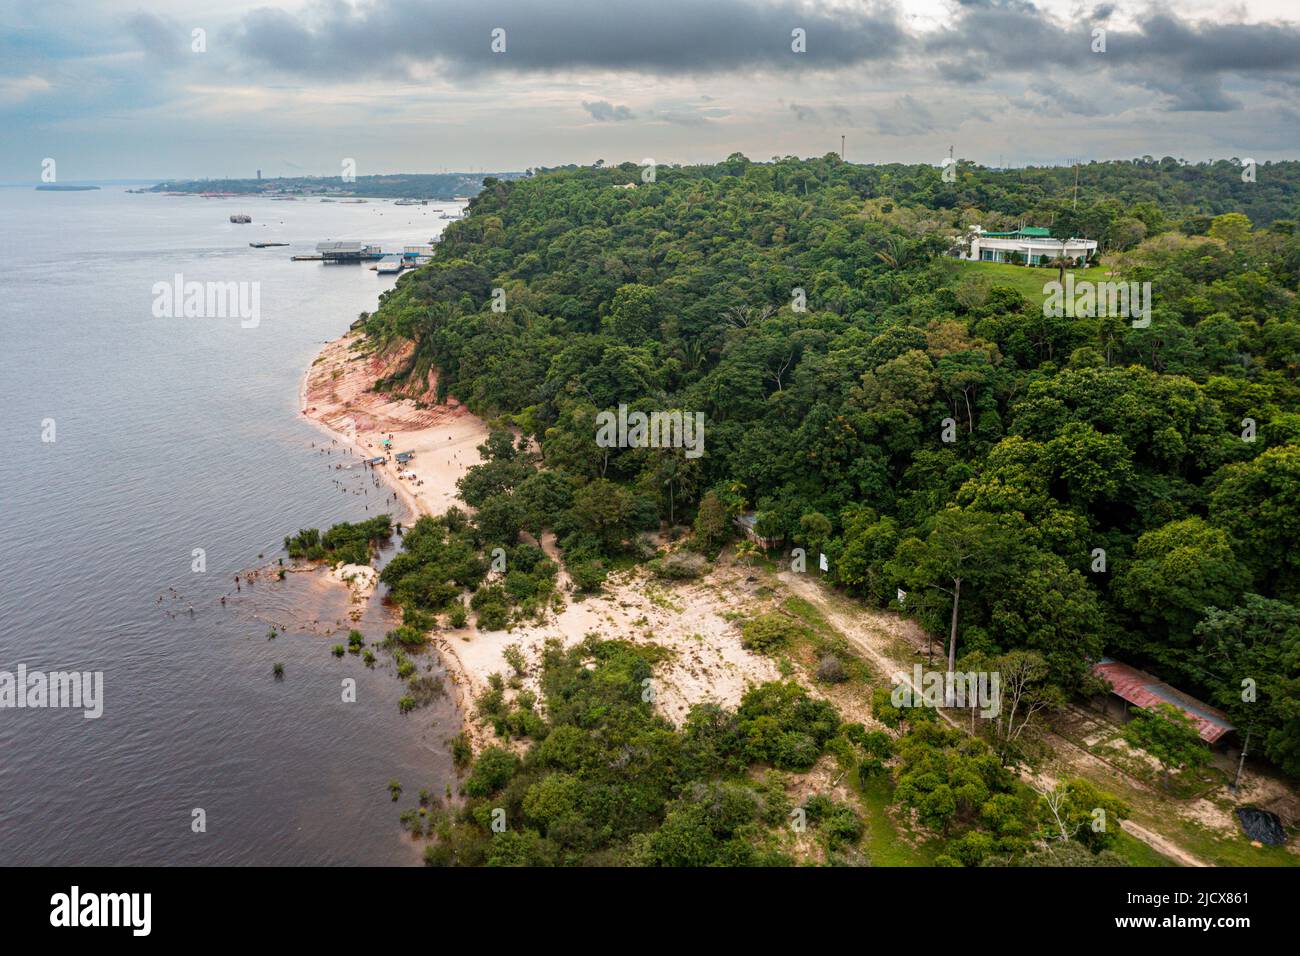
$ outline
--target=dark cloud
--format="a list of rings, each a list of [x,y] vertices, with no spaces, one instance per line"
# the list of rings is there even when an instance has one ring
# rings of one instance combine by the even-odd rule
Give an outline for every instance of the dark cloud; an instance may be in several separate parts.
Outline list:
[[[664,75],[720,73],[745,69],[764,70],[838,68],[894,58],[909,41],[892,7],[863,2],[855,10],[819,11],[796,0],[774,0],[758,3],[741,0],[655,0],[605,0],[597,6],[585,0],[485,0],[468,9],[454,0],[379,0],[357,9],[338,0],[326,0],[299,14],[268,8],[255,9],[242,20],[238,43],[244,54],[261,65],[314,76],[344,79],[350,74],[391,75],[417,64],[438,66],[453,76],[487,70],[526,72],[603,69]],[[806,53],[792,52],[792,31],[798,28],[806,32]],[[504,29],[505,52],[494,53],[491,46],[493,29]]]
[[[1103,112],[1095,97],[1083,95],[1072,89],[1068,83],[1058,83],[1047,80],[1038,80],[1032,84],[1031,89],[1040,99],[1030,101],[1026,98],[1017,103],[1043,115],[1062,116],[1068,114],[1084,116],[1096,116]]]
[[[1240,108],[1241,102],[1224,91],[1224,81],[1233,76],[1266,81],[1300,73],[1300,28],[1290,23],[1251,24],[1212,22],[1190,23],[1165,10],[1154,9],[1137,17],[1136,30],[1106,29],[1106,52],[1092,52],[1092,30],[1112,17],[1113,5],[1094,7],[1093,19],[1058,22],[1026,0],[971,0],[963,3],[952,23],[922,40],[922,51],[935,58],[941,76],[955,82],[995,81],[1000,77],[1054,69],[1062,75],[1074,77],[1074,95],[1085,96],[1094,76],[1104,74],[1110,79],[1163,94],[1166,108],[1173,111],[1193,110],[1222,111]]]
[[[237,47],[250,65],[341,82],[356,76],[406,78],[433,70],[468,81],[486,71],[524,74],[593,70],[669,75],[852,69],[875,64],[969,86],[1061,74],[1075,84],[1070,96],[1085,97],[1096,75],[1159,94],[1166,109],[1225,111],[1241,105],[1223,86],[1232,77],[1292,82],[1300,72],[1300,29],[1290,23],[1191,23],[1156,5],[1137,16],[1134,30],[1106,29],[1106,53],[1092,52],[1092,30],[1111,21],[1116,4],[1103,3],[1074,19],[1058,20],[1026,0],[959,0],[947,25],[928,33],[909,32],[891,1],[865,2],[850,8],[819,9],[800,0],[606,0],[597,6],[583,0],[485,0],[469,9],[454,0],[376,0],[360,8],[335,0],[324,0],[300,13],[262,7],[243,17]],[[141,14],[131,27],[152,49],[165,46],[164,21]],[[791,52],[791,32],[805,30],[807,53]],[[494,29],[504,30],[505,52],[493,54],[491,44]],[[601,121],[627,118],[603,113],[598,106],[591,115]],[[1068,112],[1087,113],[1087,109],[1067,105]]]
[[[583,101],[582,106],[597,122],[614,122],[632,120],[635,115],[626,105],[614,105],[606,101],[599,101],[589,102]]]

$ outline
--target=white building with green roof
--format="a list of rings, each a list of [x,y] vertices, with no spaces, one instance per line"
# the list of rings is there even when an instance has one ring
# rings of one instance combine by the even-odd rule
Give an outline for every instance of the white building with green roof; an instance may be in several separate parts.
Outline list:
[[[1025,227],[1011,232],[989,232],[977,225],[972,227],[965,240],[956,250],[958,257],[969,260],[1037,265],[1045,265],[1060,256],[1081,263],[1096,251],[1098,244],[1096,240],[1075,238],[1061,239],[1051,237],[1049,229],[1038,227]]]

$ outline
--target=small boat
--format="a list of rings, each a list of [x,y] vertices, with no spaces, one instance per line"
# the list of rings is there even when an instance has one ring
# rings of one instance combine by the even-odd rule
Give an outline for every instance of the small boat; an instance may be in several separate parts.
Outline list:
[[[289,245],[289,242],[250,242],[249,245],[254,248],[280,247]]]
[[[232,214],[229,218],[230,223],[243,224],[248,224],[252,222],[251,216],[244,214]]]

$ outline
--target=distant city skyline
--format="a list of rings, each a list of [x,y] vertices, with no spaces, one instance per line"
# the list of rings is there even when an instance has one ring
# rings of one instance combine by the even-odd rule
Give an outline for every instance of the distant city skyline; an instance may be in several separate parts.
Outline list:
[[[199,0],[22,5],[4,0],[0,25],[0,182],[35,182],[47,157],[57,160],[59,180],[256,177],[338,175],[344,160],[354,160],[357,174],[500,171],[594,162],[709,163],[739,150],[754,160],[838,152],[843,134],[850,162],[941,162],[948,152],[992,167],[1170,155],[1192,161],[1236,156],[1265,161],[1300,157],[1300,27],[1293,2],[1255,2],[1227,8],[1202,0],[1169,4],[996,0],[809,4],[788,0],[659,0],[654,3],[496,0],[466,5],[437,0],[375,0],[362,4],[305,2],[221,4]]]

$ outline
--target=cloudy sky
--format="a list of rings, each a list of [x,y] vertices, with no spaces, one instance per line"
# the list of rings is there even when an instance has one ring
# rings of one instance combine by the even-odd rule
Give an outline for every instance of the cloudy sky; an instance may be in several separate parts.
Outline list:
[[[518,170],[540,165],[652,159],[660,163],[716,160],[738,150],[756,159],[837,151],[844,134],[850,161],[941,162],[951,144],[959,157],[1003,165],[1142,156],[1300,158],[1300,5],[1293,0],[1143,2],[1054,0],[423,0],[56,0],[0,0],[0,181],[35,181],[44,157],[56,158],[61,179],[284,175],[338,175],[343,158],[355,158],[358,174],[405,171]],[[504,30],[504,52],[492,51],[495,30]],[[795,30],[804,32],[806,52],[793,51]],[[1093,52],[1095,31],[1104,31],[1105,52]]]

